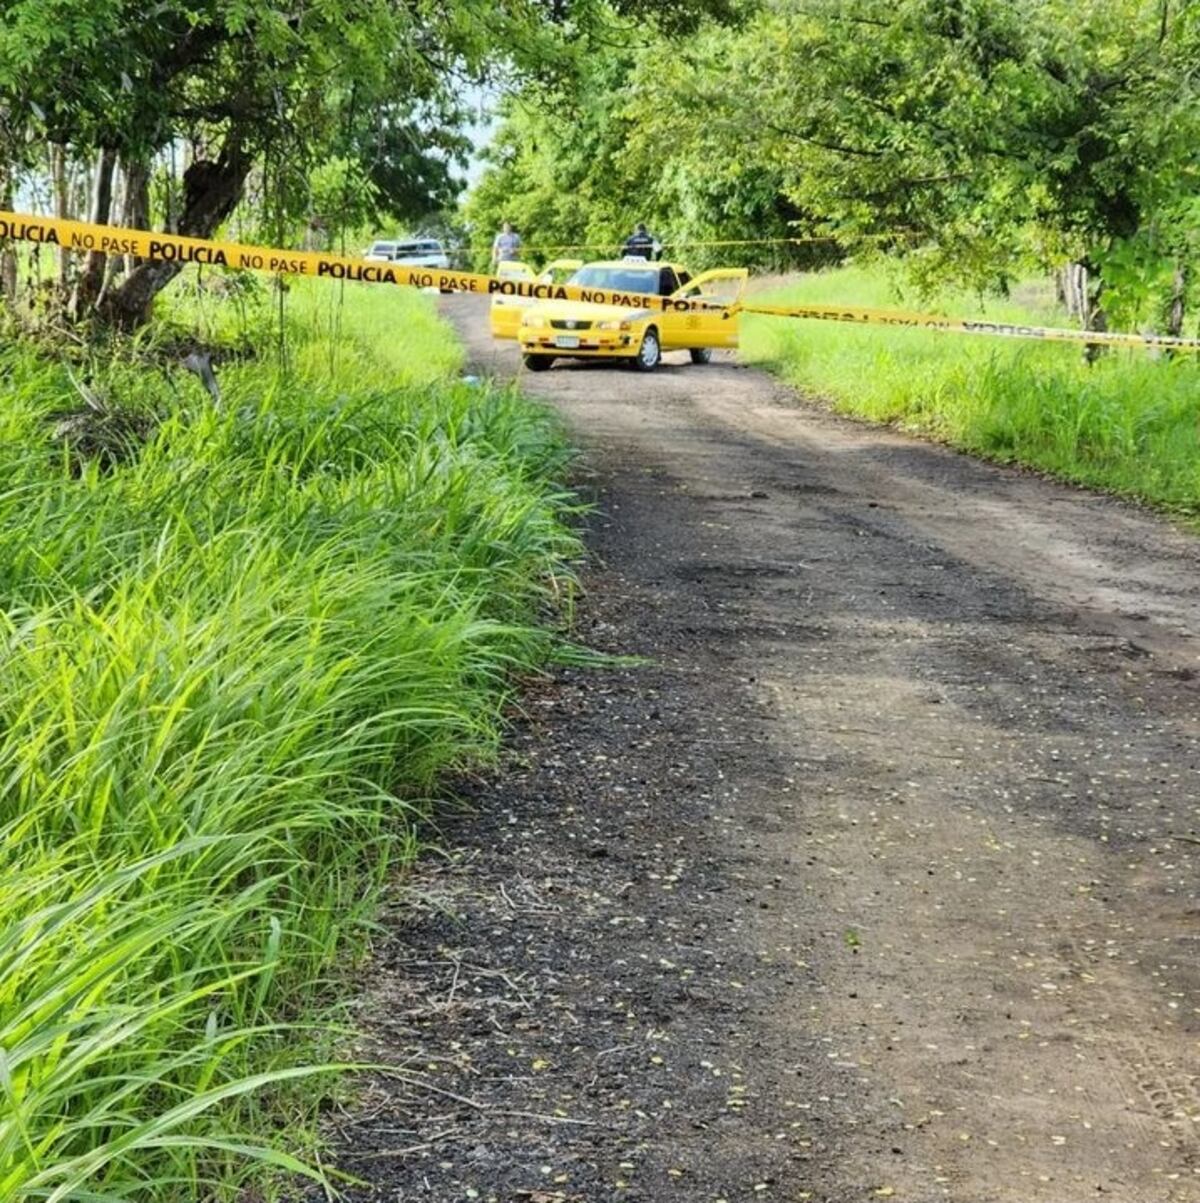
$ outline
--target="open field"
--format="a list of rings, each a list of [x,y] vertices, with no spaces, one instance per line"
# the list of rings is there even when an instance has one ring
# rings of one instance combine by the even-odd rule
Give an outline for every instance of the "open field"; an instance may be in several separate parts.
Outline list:
[[[554,419],[506,388],[457,383],[461,351],[424,296],[317,288],[288,293],[282,349],[267,319],[274,301],[262,295],[243,306],[197,293],[179,300],[175,328],[249,345],[255,354],[218,363],[219,409],[192,374],[145,360],[137,343],[67,364],[17,342],[0,352],[0,963],[0,1199],[234,1200],[261,1158],[287,1169],[310,1150],[306,1129],[324,1086],[290,1080],[329,1052],[335,980],[361,950],[383,875],[411,856],[440,781],[493,755],[512,676],[538,666],[553,644],[544,622],[569,594],[577,540],[564,523],[570,502],[558,485],[568,455]]]
[[[829,400],[838,412],[924,433],[986,458],[1029,465],[1068,479],[1192,513],[1200,507],[1200,361],[1196,355],[1152,358],[1144,351],[1110,351],[1088,366],[1078,347],[1023,342],[751,316],[746,321],[745,359],[768,367],[807,394]],[[780,303],[837,301],[867,305],[895,306],[898,296],[883,271],[849,268],[813,274],[765,295]],[[925,303],[907,296],[908,307],[1047,325],[1070,325],[1070,319],[1054,306],[1048,289],[1024,288],[1011,303],[950,293]]]

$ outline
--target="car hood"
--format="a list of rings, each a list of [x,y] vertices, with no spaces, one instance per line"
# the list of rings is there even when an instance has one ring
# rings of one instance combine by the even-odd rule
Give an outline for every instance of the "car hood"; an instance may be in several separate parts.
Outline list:
[[[584,320],[593,322],[607,320],[628,319],[647,316],[650,311],[643,309],[633,309],[615,305],[578,301],[567,301],[547,302],[543,301],[532,306],[527,310],[526,317],[537,315],[550,320]]]

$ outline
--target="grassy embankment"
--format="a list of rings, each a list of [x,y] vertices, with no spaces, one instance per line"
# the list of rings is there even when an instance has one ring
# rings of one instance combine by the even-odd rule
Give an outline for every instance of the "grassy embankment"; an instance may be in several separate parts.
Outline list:
[[[460,353],[424,297],[350,288],[338,322],[333,285],[290,293],[289,372],[280,372],[261,312],[260,357],[218,367],[224,402],[218,412],[193,375],[110,358],[90,379],[94,395],[162,419],[115,467],[64,449],[51,415],[83,406],[64,368],[18,343],[0,351],[0,1200],[231,1200],[262,1160],[301,1147],[314,1086],[286,1089],[275,1078],[326,1053],[331,965],[358,948],[385,870],[414,851],[414,823],[445,773],[489,755],[512,674],[542,662],[554,639],[539,623],[578,551],[558,483],[567,452],[550,417],[516,395],[451,381]],[[188,326],[236,328],[238,302],[186,302]],[[96,422],[82,443],[116,446],[120,422]],[[257,1089],[278,1082],[269,1109]]]
[[[1108,351],[1091,367],[1083,362],[1080,347],[1068,344],[1039,344],[909,330],[747,316],[744,341],[746,359],[771,367],[803,390],[829,399],[837,411],[914,430],[991,459],[1024,463],[1067,479],[1189,512],[1200,510],[1200,363],[1193,354],[1154,359],[1143,350]],[[884,271],[847,268],[814,274],[763,297],[774,302],[834,302],[897,306],[897,296]],[[929,304],[905,297],[908,308],[1037,324],[1071,325],[1046,288],[1040,295],[1030,289],[1026,304],[978,299],[966,294],[945,294]]]

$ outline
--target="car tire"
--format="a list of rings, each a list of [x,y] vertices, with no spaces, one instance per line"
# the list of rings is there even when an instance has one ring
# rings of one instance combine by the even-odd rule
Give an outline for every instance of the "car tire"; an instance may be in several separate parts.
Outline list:
[[[656,327],[650,326],[646,330],[637,354],[632,361],[634,366],[638,371],[650,372],[657,368],[661,360],[662,355],[659,335]]]
[[[524,367],[530,371],[542,371],[549,370],[554,361],[554,357],[549,355],[537,354],[524,354],[523,359]]]
[[[691,363],[698,365],[705,365],[711,363],[712,357],[712,348],[694,348],[690,350]]]

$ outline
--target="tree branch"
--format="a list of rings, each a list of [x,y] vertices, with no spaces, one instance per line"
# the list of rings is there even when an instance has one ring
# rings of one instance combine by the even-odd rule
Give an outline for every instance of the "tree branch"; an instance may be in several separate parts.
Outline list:
[[[832,142],[784,128],[769,122],[764,122],[764,126],[783,137],[802,142],[836,153],[852,156],[876,159],[886,157],[886,152],[875,149],[854,147],[842,143]]]

